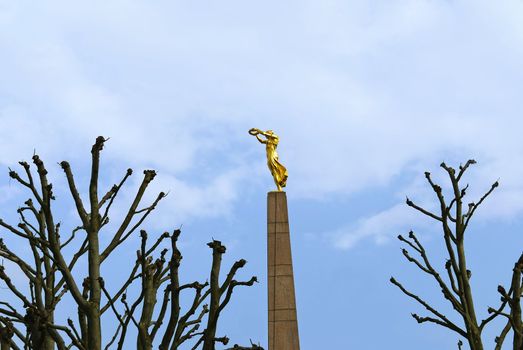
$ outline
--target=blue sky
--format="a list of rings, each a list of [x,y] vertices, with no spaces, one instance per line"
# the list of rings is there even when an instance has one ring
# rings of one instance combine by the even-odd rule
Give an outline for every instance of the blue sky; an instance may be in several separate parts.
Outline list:
[[[239,292],[223,319],[222,330],[235,342],[266,341],[265,199],[273,184],[265,163],[264,149],[246,131],[252,127],[275,130],[281,138],[279,157],[289,170],[288,189],[299,321],[302,349],[456,349],[457,336],[431,325],[418,325],[409,314],[424,311],[388,283],[391,274],[435,304],[445,307],[435,285],[403,260],[396,236],[414,228],[442,267],[439,228],[404,205],[405,195],[431,208],[435,200],[424,182],[423,171],[430,170],[440,182],[446,181],[438,166],[442,160],[455,166],[471,157],[479,161],[468,176],[471,198],[476,198],[499,178],[500,186],[478,213],[469,233],[470,262],[480,318],[486,315],[486,307],[498,305],[497,284],[508,283],[512,264],[520,254],[523,206],[523,145],[521,141],[523,102],[523,1],[512,0],[296,1],[281,2],[209,1],[174,2],[96,1],[82,4],[63,2],[0,1],[0,165],[6,171],[0,180],[0,216],[16,221],[13,210],[26,199],[26,194],[9,180],[6,168],[23,159],[30,160],[34,149],[46,160],[56,188],[66,184],[57,162],[69,159],[79,179],[87,186],[90,147],[99,134],[110,138],[103,152],[104,182],[109,187],[131,166],[138,174],[149,167],[159,171],[148,198],[163,190],[171,192],[145,226],[152,234],[182,226],[185,280],[204,279],[210,259],[207,243],[213,236],[228,245],[225,265],[241,257],[249,261],[242,276],[259,275],[260,284]],[[70,198],[63,191],[58,209],[73,228],[75,224]],[[134,244],[121,253],[121,261],[134,256]],[[500,326],[494,324],[485,342],[489,345]],[[105,276],[119,276],[115,268],[105,270]],[[138,185],[139,176],[133,176],[129,192]]]

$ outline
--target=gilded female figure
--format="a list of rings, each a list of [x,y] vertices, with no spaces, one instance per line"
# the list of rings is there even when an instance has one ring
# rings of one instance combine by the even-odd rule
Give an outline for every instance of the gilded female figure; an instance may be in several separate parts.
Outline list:
[[[278,155],[276,149],[279,142],[279,137],[271,130],[263,131],[259,129],[253,128],[249,130],[249,134],[256,136],[259,142],[266,145],[267,164],[272,175],[275,183],[278,189],[278,191],[282,191],[282,188],[286,186],[288,175],[286,168],[279,162]],[[264,140],[260,135],[266,136]]]

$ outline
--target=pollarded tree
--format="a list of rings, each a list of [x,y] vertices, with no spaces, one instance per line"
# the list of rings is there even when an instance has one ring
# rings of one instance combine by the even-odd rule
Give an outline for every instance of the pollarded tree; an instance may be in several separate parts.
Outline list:
[[[504,317],[507,321],[496,340],[495,350],[500,350],[510,330],[514,331],[512,341],[514,350],[523,350],[523,328],[521,310],[523,253],[514,265],[510,286],[508,290],[502,286],[498,286],[498,291],[501,296],[501,303],[498,308],[487,308],[489,316],[482,320],[478,319],[473,291],[470,283],[471,273],[467,265],[467,259],[465,245],[465,234],[471,220],[477,209],[498,185],[497,180],[477,202],[463,203],[469,185],[463,186],[460,181],[470,166],[477,162],[470,160],[456,170],[442,162],[441,166],[448,175],[451,186],[450,200],[445,197],[444,192],[440,186],[434,182],[429,172],[424,173],[426,178],[437,198],[439,211],[432,212],[416,204],[407,197],[406,204],[441,224],[447,257],[444,267],[445,272],[440,274],[430,261],[427,251],[412,230],[407,237],[399,235],[398,239],[407,245],[418,257],[413,257],[407,248],[402,250],[404,257],[410,262],[414,264],[423,272],[431,276],[438,286],[443,296],[457,313],[462,320],[462,324],[456,323],[418,295],[410,291],[395,279],[391,277],[390,281],[395,285],[405,294],[426,308],[430,315],[422,316],[413,313],[412,317],[419,323],[433,323],[447,328],[465,338],[471,350],[480,350],[484,349],[482,333],[486,326],[497,317]],[[461,339],[458,343],[459,350],[463,344]]]
[[[10,169],[9,176],[29,191],[31,197],[17,210],[21,223],[12,225],[0,219],[0,225],[4,230],[1,236],[12,235],[28,244],[31,257],[28,261],[8,246],[7,240],[0,239],[0,255],[22,271],[28,284],[24,290],[15,284],[9,276],[12,272],[0,265],[0,279],[13,296],[9,299],[3,297],[0,301],[0,349],[39,349],[46,350],[75,348],[85,350],[113,349],[123,349],[131,326],[136,328],[136,349],[151,350],[156,343],[159,349],[177,349],[188,340],[193,340],[193,349],[215,350],[215,343],[228,344],[227,336],[218,337],[216,333],[220,314],[230,301],[234,289],[238,286],[253,286],[256,276],[247,281],[237,281],[234,274],[247,263],[242,259],[235,262],[224,279],[220,281],[221,260],[226,248],[220,241],[214,240],[208,244],[212,251],[212,264],[210,270],[210,282],[180,283],[179,271],[182,255],[177,246],[180,230],[164,233],[151,242],[145,230],[140,230],[140,226],[167,194],[160,192],[153,202],[145,206],[141,205],[144,193],[157,174],[152,170],[145,170],[140,186],[124,217],[111,234],[110,242],[104,246],[100,243],[100,235],[103,230],[107,231],[110,209],[132,171],[128,169],[120,182],[101,195],[99,187],[100,155],[106,139],[98,137],[91,151],[91,168],[87,203],[82,200],[69,163],[65,161],[60,163],[68,183],[68,189],[73,199],[80,224],[66,236],[61,230],[53,204],[55,198],[44,162],[37,155],[33,156],[36,175],[28,163],[20,162],[24,172],[23,176]],[[101,268],[123,243],[136,232],[140,231],[141,243],[127,279],[119,286],[104,280]],[[55,318],[67,293],[71,296],[77,308],[74,315],[70,314],[66,324],[59,324]],[[102,338],[102,316],[108,312],[114,316],[112,321],[104,317],[104,322],[116,322],[117,326],[114,334]],[[181,294],[192,291],[191,301],[186,309],[182,307]],[[78,266],[81,260],[87,261],[87,276],[81,276]],[[131,296],[126,291],[135,284],[139,284],[139,294]],[[170,241],[170,247],[159,251],[164,241]],[[262,349],[252,343],[249,347],[234,347],[249,349]]]

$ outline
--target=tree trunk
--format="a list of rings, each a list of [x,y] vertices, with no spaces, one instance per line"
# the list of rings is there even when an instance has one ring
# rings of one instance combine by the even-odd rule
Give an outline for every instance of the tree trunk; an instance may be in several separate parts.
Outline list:
[[[220,291],[219,278],[222,256],[225,251],[225,247],[220,244],[222,243],[218,241],[214,241],[208,244],[213,250],[213,257],[210,278],[210,304],[208,318],[208,323],[204,335],[204,341],[203,350],[215,350],[215,341],[217,322],[219,312],[220,300]]]
[[[8,322],[6,326],[2,326],[0,323],[0,350],[10,350],[10,347],[11,339],[13,335],[13,331],[12,326],[9,321],[6,322]]]
[[[100,317],[99,304],[96,309],[96,306],[91,309],[87,315],[88,337],[89,350],[101,350],[101,328]]]

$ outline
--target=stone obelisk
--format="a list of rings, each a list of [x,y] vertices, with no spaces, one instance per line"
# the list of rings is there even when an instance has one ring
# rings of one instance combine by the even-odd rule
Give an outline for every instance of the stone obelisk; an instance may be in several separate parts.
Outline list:
[[[268,192],[267,212],[268,252],[268,318],[269,350],[299,350],[299,342],[292,261],[289,224],[286,193],[282,191]]]
[[[259,129],[253,128],[249,130],[249,134],[256,137],[258,141],[266,146],[267,164],[278,190],[268,193],[267,208],[268,256],[268,335],[269,345],[268,350],[299,350],[299,342],[295,296],[288,213],[286,193],[281,189],[286,186],[288,175],[286,168],[280,162],[276,149],[280,138],[271,130],[263,131]]]

